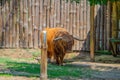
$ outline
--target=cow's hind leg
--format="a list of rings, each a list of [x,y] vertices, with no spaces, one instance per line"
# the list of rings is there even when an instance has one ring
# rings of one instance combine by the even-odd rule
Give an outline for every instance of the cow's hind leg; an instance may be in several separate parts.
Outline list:
[[[63,65],[63,62],[65,54],[62,54],[60,57],[60,61],[61,63],[59,64]]]
[[[59,56],[57,56],[56,59],[56,64],[61,65],[61,61]]]

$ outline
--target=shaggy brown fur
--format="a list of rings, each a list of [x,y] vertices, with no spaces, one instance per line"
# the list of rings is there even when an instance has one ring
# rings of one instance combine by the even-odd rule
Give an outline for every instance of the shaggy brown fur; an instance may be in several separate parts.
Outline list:
[[[58,65],[62,65],[63,64],[63,60],[67,50],[69,50],[69,52],[72,48],[73,43],[74,45],[74,40],[72,36],[63,28],[48,28],[44,29],[47,31],[47,40],[48,50],[47,48],[48,57],[50,60],[54,58],[55,60],[56,58],[56,62]],[[59,38],[61,39],[56,39]]]

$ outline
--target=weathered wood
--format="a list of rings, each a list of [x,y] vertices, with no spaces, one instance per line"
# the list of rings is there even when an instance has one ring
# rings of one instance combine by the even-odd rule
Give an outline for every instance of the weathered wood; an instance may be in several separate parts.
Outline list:
[[[42,1],[44,2],[43,5],[43,12],[42,17],[43,15],[43,21],[42,19],[43,23],[42,21],[43,27],[43,29],[47,27],[50,27],[48,26],[47,25],[47,12],[46,14],[47,10],[47,0]]]
[[[6,39],[5,37],[5,44],[6,42],[5,48],[8,48],[9,46],[9,14],[8,16],[9,12],[9,8],[8,10],[9,5],[10,4],[6,3],[5,11],[5,15],[7,15],[5,19],[6,19],[5,26],[6,32],[5,30],[5,35]]]
[[[56,0],[56,27],[60,27],[60,1],[62,0]]]
[[[77,5],[76,8],[76,12],[77,10],[76,15],[76,36],[80,36],[79,30],[80,22],[80,15],[79,14],[80,10],[79,9],[80,5],[79,4],[75,4]],[[77,45],[77,50],[79,50],[79,46],[80,42],[78,41],[77,40],[77,44],[76,47]]]
[[[24,21],[23,26],[23,34],[24,34],[23,38],[24,44],[23,43],[24,46],[22,47],[27,48],[28,46],[28,11],[27,7],[28,9],[27,4],[27,0],[24,0],[23,7],[24,7],[23,12],[23,23]]]
[[[35,25],[33,26],[34,30],[34,48],[38,48],[38,33],[39,21],[39,0],[35,0],[34,8],[35,10]]]
[[[22,5],[22,6],[21,6],[20,7],[20,19],[19,24],[20,22],[20,26],[19,30],[20,28],[19,35],[20,39],[19,42],[20,48],[22,48],[24,43],[23,32],[23,27],[24,21],[23,23],[23,0],[22,0],[19,2],[21,3],[19,4]]]
[[[117,9],[116,5],[117,7],[116,2],[117,1],[113,2],[112,7],[113,5],[112,10],[112,38],[117,38],[117,31],[116,33],[117,27]],[[116,51],[116,46],[117,45],[113,44],[113,47]]]
[[[85,0],[81,0],[80,3],[70,2],[72,1],[68,0],[68,2],[64,0],[10,0],[9,2],[6,0],[2,0],[2,2],[0,8],[0,43],[1,47],[8,48],[6,47],[13,48],[37,48],[41,45],[40,38],[40,33],[44,28],[49,27],[62,27],[66,28],[69,33],[75,36],[78,36],[82,41],[76,41],[75,39],[75,44],[73,48],[73,49],[82,50],[87,50],[88,52],[90,46],[89,42],[90,20],[90,6],[89,1]],[[96,37],[95,44],[95,50],[106,49],[104,50],[108,49],[109,40],[111,32],[111,28],[107,27],[108,26],[106,23],[110,22],[112,18],[111,17],[107,19],[107,14],[110,13],[106,11],[109,7],[108,3],[107,5],[103,7],[103,5],[98,4],[96,5],[96,9],[94,12],[95,20],[94,22],[96,27],[94,33]],[[15,7],[19,4],[19,9]],[[4,5],[3,2],[6,1],[6,2]],[[14,1],[16,2],[14,5]],[[118,6],[117,7],[116,9],[118,9]],[[8,6],[9,3],[9,8]],[[118,10],[116,11],[119,12]],[[7,17],[8,15],[8,19]],[[102,47],[103,45],[103,49]]]
[[[103,42],[102,44],[103,40],[103,35],[104,37],[103,32],[103,5],[101,5],[100,12],[100,35],[99,46],[101,51],[103,48]]]
[[[16,34],[15,28],[16,26],[16,20],[17,22],[16,18],[17,20],[16,15],[16,6],[17,8],[16,0],[13,0],[12,7],[13,11],[12,9],[13,13],[13,18],[12,31],[13,29],[12,34],[12,47],[15,48],[16,46],[15,47],[16,40],[16,36],[15,38]],[[16,5],[13,5],[14,4]]]
[[[54,27],[54,18],[56,14],[55,13],[55,0],[51,0],[50,11],[50,16],[49,14],[50,18],[50,26],[48,27]]]
[[[42,17],[43,11],[43,0],[39,0],[40,7],[39,10],[39,19],[40,17],[39,26],[39,32],[38,30],[39,41],[38,46],[40,47],[41,44],[40,33],[43,29],[43,25],[42,20],[43,22],[43,15]]]
[[[30,0],[28,0],[28,4],[29,2],[28,7],[28,27],[29,25],[28,30],[28,42],[29,48],[33,48],[33,43],[32,38],[33,40],[32,33],[33,35],[32,28],[32,1]]]
[[[5,7],[3,7],[2,10],[2,48],[5,48]],[[3,0],[2,3],[5,3],[5,0]]]
[[[94,39],[94,6],[93,4],[90,8],[90,24],[91,22],[90,27],[90,55],[91,61],[95,61],[95,57],[94,44],[95,40]]]
[[[2,5],[1,7],[2,3],[0,3],[0,47],[2,47]]]
[[[35,3],[35,0],[32,0],[31,4],[32,2],[32,10],[31,8],[32,12],[31,15],[32,13],[32,34],[33,40],[32,38],[33,44],[33,48],[35,48],[35,42],[34,44],[35,40],[34,37],[35,39],[34,35],[35,37],[34,33],[35,21],[35,11],[34,7]]]
[[[69,29],[70,25],[69,27],[70,20],[69,16],[70,17],[69,11],[70,13],[70,0],[69,0],[67,4],[66,5],[66,28],[69,32],[70,31]]]
[[[47,80],[47,40],[46,39],[47,35],[46,37],[47,32],[45,31],[42,32],[42,35],[41,44],[42,42],[41,47],[41,66],[40,67],[41,71],[40,75],[41,73],[40,77],[40,80]]]
[[[97,50],[101,49],[99,47],[100,33],[100,5],[98,5],[100,4],[96,5],[97,9],[97,14],[95,20],[96,18],[96,50]]]
[[[89,51],[90,45],[89,47],[90,41],[90,35],[89,37],[90,31],[90,4],[87,0],[87,16],[86,14],[87,18],[87,25],[86,23],[87,27],[87,34],[86,43],[87,47],[86,51]]]
[[[84,18],[82,19],[84,19],[83,23],[84,27],[84,41],[87,37],[87,0],[84,0]],[[87,49],[86,40],[84,43],[84,49],[83,50],[85,51]]]
[[[55,3],[57,3],[57,0],[54,0],[54,10],[53,23],[53,27],[56,27],[57,20],[56,15],[57,17],[56,9],[57,11],[57,6],[59,6]]]
[[[19,33],[20,23],[19,25],[20,17],[20,6],[19,2],[15,3],[17,4],[17,8],[15,9],[17,9],[16,14],[16,28],[15,26],[16,34],[16,43],[15,44],[16,48],[19,48]]]
[[[51,5],[50,0],[47,0],[47,4],[46,15],[46,25],[47,27],[50,26],[50,3]]]

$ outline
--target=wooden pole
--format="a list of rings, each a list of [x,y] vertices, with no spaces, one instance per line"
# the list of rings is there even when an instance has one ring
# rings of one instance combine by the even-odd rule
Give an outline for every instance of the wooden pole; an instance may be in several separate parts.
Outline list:
[[[47,80],[47,43],[46,36],[47,32],[45,31],[42,32],[41,46],[41,71],[40,80]]]
[[[110,11],[111,13],[110,6],[111,8],[111,4],[110,0],[108,0],[107,7],[107,18],[106,16],[107,20],[106,26],[107,28],[107,50],[110,50],[110,46],[109,42],[110,36],[110,27],[111,29],[110,25],[111,27],[110,23],[111,21],[110,20],[111,16],[110,18],[111,14]]]
[[[95,48],[94,43],[95,42],[94,35],[94,4],[90,6],[90,55],[91,61],[95,61],[94,50],[94,46]]]

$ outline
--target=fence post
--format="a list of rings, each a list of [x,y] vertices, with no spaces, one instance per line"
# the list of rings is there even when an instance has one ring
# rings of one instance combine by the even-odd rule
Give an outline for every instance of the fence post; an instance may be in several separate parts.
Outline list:
[[[91,61],[95,61],[95,52],[94,50],[95,44],[94,45],[95,41],[94,37],[95,39],[94,34],[94,4],[90,6],[90,55]]]
[[[47,32],[45,31],[42,32],[41,46],[41,68],[40,66],[41,70],[40,80],[47,80],[47,37],[46,39],[47,34],[46,36]]]

